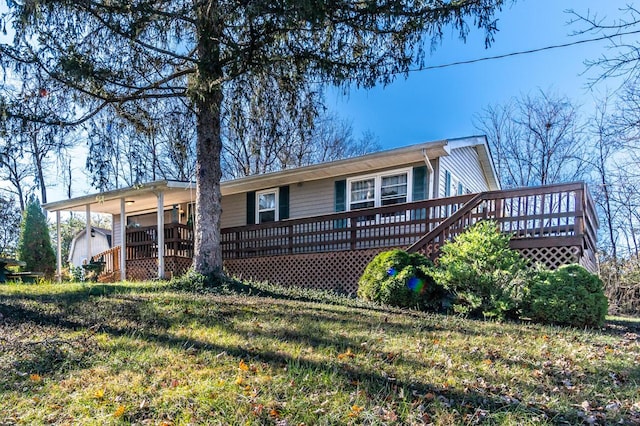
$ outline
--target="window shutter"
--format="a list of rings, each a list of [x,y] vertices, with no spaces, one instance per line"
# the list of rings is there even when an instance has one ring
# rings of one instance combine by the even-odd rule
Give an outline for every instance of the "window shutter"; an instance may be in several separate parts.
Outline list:
[[[278,202],[279,206],[279,220],[289,219],[289,196],[290,192],[289,190],[289,186],[283,186],[279,188],[279,196],[278,194],[279,200]]]
[[[463,187],[462,183],[458,183],[458,195],[463,195]]]
[[[346,211],[346,180],[342,180],[338,181],[335,181],[335,211],[338,212]]]
[[[412,201],[417,201],[424,200],[428,198],[428,175],[426,166],[420,166],[418,167],[414,167],[413,170]]]
[[[256,191],[251,191],[246,193],[246,221],[247,225],[255,224],[256,208]]]
[[[335,212],[339,212],[346,211],[346,180],[342,180],[338,181],[335,181],[334,185],[335,187],[334,194],[335,208]],[[338,220],[334,220],[334,228],[345,228],[347,225],[346,219],[342,219]]]
[[[451,196],[451,175],[449,171],[445,171],[445,187],[444,196],[447,197]]]

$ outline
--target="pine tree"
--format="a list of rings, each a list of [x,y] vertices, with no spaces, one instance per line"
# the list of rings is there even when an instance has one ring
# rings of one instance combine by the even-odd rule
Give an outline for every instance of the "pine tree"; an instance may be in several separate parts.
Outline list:
[[[52,276],[55,270],[55,255],[50,241],[49,230],[39,202],[34,196],[29,201],[26,209],[23,215],[18,246],[18,258],[26,263],[24,269],[28,271],[43,272],[47,276]]]

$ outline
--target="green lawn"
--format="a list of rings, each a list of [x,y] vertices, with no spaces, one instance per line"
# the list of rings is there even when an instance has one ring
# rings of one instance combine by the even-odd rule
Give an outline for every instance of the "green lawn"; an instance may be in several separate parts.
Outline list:
[[[454,317],[371,307],[351,301],[327,297],[328,303],[289,300],[276,292],[269,297],[243,294],[195,294],[173,291],[161,283],[123,284],[111,285],[0,285],[0,424],[256,424],[300,425],[349,424],[638,424],[640,420],[640,321],[621,318],[610,319],[603,330],[579,330],[526,324],[485,322]]]

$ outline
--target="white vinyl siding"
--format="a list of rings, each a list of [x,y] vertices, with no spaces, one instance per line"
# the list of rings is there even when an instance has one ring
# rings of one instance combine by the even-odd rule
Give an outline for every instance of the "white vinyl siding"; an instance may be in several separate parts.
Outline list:
[[[113,247],[121,245],[121,240],[120,219],[120,215],[112,215],[112,237]]]
[[[450,156],[439,157],[439,166],[438,193],[440,197],[444,197],[446,192],[445,183],[445,172],[448,171],[452,174],[452,182],[455,182],[455,187],[452,183],[451,195],[455,195],[458,190],[458,182],[462,184],[464,193],[468,192],[475,193],[489,190],[487,182],[481,167],[477,152],[473,147],[452,148]]]

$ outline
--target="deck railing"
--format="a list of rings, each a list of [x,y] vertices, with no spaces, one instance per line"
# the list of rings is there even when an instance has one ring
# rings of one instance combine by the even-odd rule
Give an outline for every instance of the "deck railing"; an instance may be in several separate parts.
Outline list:
[[[312,253],[392,247],[409,247],[411,251],[422,251],[434,259],[438,254],[443,242],[454,238],[467,227],[481,219],[494,219],[502,231],[513,235],[512,244],[513,248],[565,246],[579,246],[595,254],[598,223],[594,204],[585,185],[581,183],[566,184],[480,193],[401,204],[255,225],[226,228],[221,231],[223,259],[238,259],[289,254]],[[126,260],[157,258],[157,226],[126,229]],[[193,258],[193,229],[182,224],[166,224],[165,229],[165,256]],[[106,261],[105,271],[119,270],[119,246],[95,256],[94,260]]]
[[[421,201],[319,216],[273,222],[265,224],[226,228],[222,230],[221,240],[223,259],[232,259],[289,254],[312,253],[398,246],[407,246],[434,228],[453,211],[462,207],[474,195],[463,196]]]
[[[131,228],[126,230],[126,260],[133,260],[157,258],[157,226]],[[190,226],[179,224],[167,224],[164,229],[165,247],[165,256],[193,258],[193,230]],[[102,273],[108,273],[115,272],[120,270],[120,258],[121,246],[116,246],[92,257],[92,261],[102,261],[106,263]]]
[[[153,258],[157,257],[157,238],[158,230],[157,226],[147,226],[127,229],[126,234],[126,260]],[[184,224],[171,224],[166,224],[164,228],[164,234],[165,256],[193,257],[193,228]]]
[[[103,273],[109,273],[114,272],[120,270],[120,258],[121,246],[116,246],[97,254],[93,256],[91,260],[95,262],[105,262]]]
[[[411,247],[413,251],[422,250],[433,257],[437,256],[439,249],[443,242],[453,238],[470,225],[482,219],[493,219],[497,221],[502,231],[513,234],[513,246],[575,245],[595,251],[595,237],[598,225],[594,205],[583,183],[567,184],[480,193],[387,206],[276,222],[222,229],[222,238],[223,259],[232,259],[302,253],[311,253],[386,247]]]
[[[453,239],[467,227],[481,219],[494,219],[502,231],[512,235],[511,247],[517,248],[568,246],[578,246],[595,253],[596,235],[598,223],[594,204],[585,185],[581,183],[566,184],[487,192],[478,194],[461,208],[409,247],[409,252],[422,251],[432,258],[437,257],[440,248],[444,242]]]

